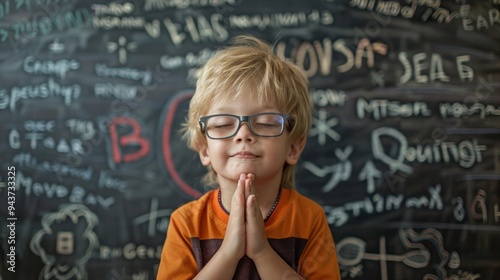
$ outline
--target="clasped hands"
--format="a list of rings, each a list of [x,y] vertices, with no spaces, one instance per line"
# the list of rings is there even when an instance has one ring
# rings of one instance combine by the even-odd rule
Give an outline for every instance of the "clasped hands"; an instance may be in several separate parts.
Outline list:
[[[239,260],[246,254],[247,256],[255,261],[255,259],[264,255],[272,249],[270,246],[264,231],[264,222],[256,197],[253,184],[254,174],[241,174],[237,184],[236,190],[232,198],[229,218],[224,239],[220,249],[226,254]]]

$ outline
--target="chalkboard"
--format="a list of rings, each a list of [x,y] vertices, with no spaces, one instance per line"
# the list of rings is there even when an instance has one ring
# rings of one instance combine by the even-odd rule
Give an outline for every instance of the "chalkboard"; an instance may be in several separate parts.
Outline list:
[[[210,190],[199,182],[205,171],[196,154],[186,148],[178,133],[193,93],[195,72],[221,46],[229,45],[235,35],[251,34],[273,44],[275,52],[294,63],[308,75],[314,108],[313,121],[304,155],[298,165],[298,191],[323,205],[336,244],[342,279],[500,279],[500,0],[440,0],[318,0],[314,1],[170,0],[120,1],[4,0],[0,2],[0,224],[1,254],[0,279],[155,279],[170,215],[176,208]]]

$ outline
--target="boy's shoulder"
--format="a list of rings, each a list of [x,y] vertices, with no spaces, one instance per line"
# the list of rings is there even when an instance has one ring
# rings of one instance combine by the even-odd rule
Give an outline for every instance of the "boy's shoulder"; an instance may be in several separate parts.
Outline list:
[[[301,208],[304,207],[308,207],[304,209],[309,209],[315,212],[324,212],[324,210],[322,206],[318,203],[312,199],[300,193],[296,190],[290,190],[290,202],[296,204],[296,206]]]
[[[283,236],[289,236],[291,235],[297,238],[309,239],[314,233],[327,228],[328,227],[325,212],[322,206],[313,200],[295,190],[288,189],[284,189],[282,193],[282,199],[267,222],[266,231],[268,238],[283,238]]]
[[[289,194],[289,197],[286,203],[286,209],[282,212],[285,219],[298,219],[302,221],[307,221],[307,223],[316,223],[321,221],[325,215],[325,211],[323,207],[318,203],[312,199],[298,192],[297,190],[288,189],[286,190]]]

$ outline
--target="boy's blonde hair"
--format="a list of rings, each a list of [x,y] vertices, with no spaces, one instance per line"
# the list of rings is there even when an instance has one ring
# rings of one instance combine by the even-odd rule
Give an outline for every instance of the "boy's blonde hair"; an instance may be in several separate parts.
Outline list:
[[[289,135],[291,141],[299,140],[305,143],[311,123],[311,103],[309,98],[307,77],[296,66],[274,54],[270,46],[264,42],[256,38],[248,36],[237,36],[234,41],[234,45],[220,50],[212,57],[198,73],[195,93],[190,102],[188,115],[184,128],[184,137],[187,141],[188,147],[198,152],[207,145],[207,139],[200,129],[199,118],[206,115],[214,103],[228,102],[244,94],[248,94],[248,101],[257,101],[261,104],[271,104],[277,107],[280,112],[288,114],[294,123]],[[295,188],[295,167],[284,163],[281,185],[286,188]],[[216,172],[209,166],[209,170],[202,181],[208,184],[217,184]]]

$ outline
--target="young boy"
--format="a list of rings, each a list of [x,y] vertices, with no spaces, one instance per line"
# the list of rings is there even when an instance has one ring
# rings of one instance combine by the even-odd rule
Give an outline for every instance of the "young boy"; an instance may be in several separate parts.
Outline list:
[[[209,192],[197,200],[183,205],[172,214],[161,258],[157,279],[314,279],[340,279],[334,242],[322,207],[294,190],[295,166],[305,145],[311,122],[311,104],[309,98],[306,78],[295,66],[276,56],[268,45],[253,37],[243,36],[237,38],[234,46],[221,50],[200,70],[194,95],[190,103],[185,133],[189,147],[198,152],[202,163],[210,169],[205,182],[217,184],[218,188]]]

